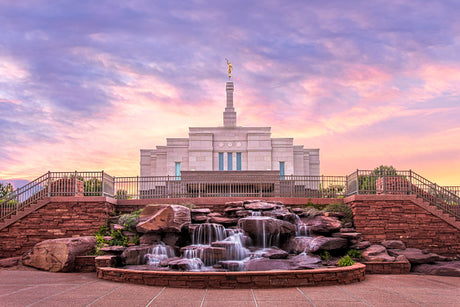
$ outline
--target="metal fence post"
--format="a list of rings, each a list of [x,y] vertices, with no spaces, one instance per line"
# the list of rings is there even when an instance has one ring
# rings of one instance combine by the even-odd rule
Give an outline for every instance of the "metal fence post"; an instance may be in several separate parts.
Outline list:
[[[105,183],[104,178],[104,172],[102,169],[101,174],[101,178],[102,176],[101,181],[101,186],[102,184],[101,191],[101,196],[104,196],[104,187]]]
[[[410,168],[409,173],[409,194],[412,194],[412,171]]]
[[[51,173],[52,172],[48,171],[48,185],[47,189],[48,187],[48,191],[47,194],[48,192],[48,197],[52,196],[51,195]]]
[[[73,192],[75,192],[74,196],[77,196],[77,171],[75,170],[74,185],[75,191]]]
[[[355,194],[359,195],[360,194],[359,192],[360,188],[359,179],[359,169],[357,169],[356,172],[356,177],[357,185],[356,189],[357,193]]]

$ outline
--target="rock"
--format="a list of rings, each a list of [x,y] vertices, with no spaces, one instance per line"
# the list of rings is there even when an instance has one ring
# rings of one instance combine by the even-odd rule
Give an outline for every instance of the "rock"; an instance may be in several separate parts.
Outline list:
[[[208,217],[221,217],[222,215],[222,214],[217,212],[213,212],[209,214],[208,213]]]
[[[211,213],[210,209],[208,208],[198,208],[196,209],[191,209],[191,213],[192,215],[197,214],[202,215],[202,214],[206,215]]]
[[[249,217],[243,218],[239,220],[239,227],[245,231],[247,235],[251,237],[256,246],[270,246],[273,240],[275,240],[278,235],[287,236],[295,234],[297,228],[294,224],[269,217],[255,216],[257,217]]]
[[[200,223],[205,222],[210,218],[206,215],[192,215],[191,220],[193,221],[191,222]]]
[[[344,218],[347,215],[343,212],[325,212],[324,216],[329,217],[334,217],[340,219]]]
[[[399,249],[403,250],[407,248],[406,247],[404,243],[402,241],[398,240],[385,240],[380,244],[388,249]]]
[[[347,239],[351,241],[352,240],[356,240],[357,242],[360,238],[361,240],[361,233],[355,232],[345,233],[347,232],[338,232],[340,233],[335,233],[331,235],[334,237],[338,237]]]
[[[226,260],[226,247],[217,247],[198,245],[192,245],[181,248],[181,252],[185,258],[200,258],[205,265],[208,266],[213,265],[222,260]]]
[[[127,247],[119,246],[110,246],[108,247],[104,247],[100,249],[102,251],[107,254],[118,255],[122,254],[122,253],[126,248]]]
[[[273,217],[281,220],[291,222],[289,223],[295,224],[298,220],[298,216],[287,209],[285,208],[281,208],[283,209],[277,209],[263,212],[262,215],[265,216]]]
[[[334,217],[318,216],[313,217],[315,218],[310,218],[308,219],[302,218],[302,221],[306,224],[304,225],[310,226],[310,230],[314,233],[321,234],[328,234],[339,231],[342,226],[341,222],[336,218]]]
[[[300,216],[301,215],[305,212],[303,208],[292,208],[292,212]]]
[[[161,235],[157,233],[147,233],[140,236],[139,244],[142,245],[147,245],[158,244],[161,240]]]
[[[163,236],[162,241],[167,245],[171,246],[175,246],[180,245],[180,241],[183,239],[182,235],[177,233],[168,232]]]
[[[320,251],[331,251],[344,249],[348,246],[348,242],[346,239],[340,238],[329,237],[325,237],[319,236],[321,237],[316,237],[311,240],[306,250],[307,251],[314,253]]]
[[[371,246],[365,249],[362,253],[362,258],[366,261],[373,262],[378,261],[391,262],[395,261],[395,257],[389,256],[385,247],[380,245],[371,245]]]
[[[428,275],[451,276],[456,277],[460,277],[460,261],[453,261],[449,262],[436,262],[433,264],[425,264],[417,265],[412,267],[412,272]]]
[[[351,222],[347,222],[349,223],[346,223],[342,226],[345,228],[352,228],[353,227],[353,223]]]
[[[293,262],[293,267],[292,269],[300,270],[301,269],[312,269],[316,268],[321,267],[322,263],[321,262],[321,258],[318,256],[312,256],[305,253],[301,253],[300,255],[295,256],[291,258],[292,264]]]
[[[189,259],[185,258],[173,257],[175,258],[172,258],[166,259],[160,262],[161,267],[162,266],[169,266],[171,269],[185,271],[195,270],[199,270],[203,267],[203,262],[198,258]]]
[[[124,228],[124,226],[122,225],[116,224],[112,224],[111,227],[113,230],[123,230]]]
[[[242,217],[246,217],[251,215],[251,212],[246,210],[238,210],[240,211],[236,211],[235,214],[236,216],[241,218]]]
[[[145,255],[151,253],[152,251],[157,245],[144,245],[142,246],[134,246],[126,248],[121,255],[122,262],[125,264],[130,265],[135,265],[144,264],[146,263],[146,259]]]
[[[445,258],[441,256],[434,253],[423,253],[420,249],[412,248],[407,248],[403,250],[393,249],[388,250],[388,253],[393,256],[396,256],[403,255],[409,260],[411,264],[415,265],[418,264],[422,264],[433,263],[437,261],[441,261]]]
[[[248,210],[272,210],[278,208],[280,208],[280,205],[275,203],[258,201],[256,202],[246,203],[244,204],[244,208]]]
[[[66,238],[47,240],[38,243],[29,251],[23,256],[22,260],[24,265],[34,267],[43,270],[54,272],[70,272],[74,270],[75,264],[75,257],[89,254],[94,248],[96,244],[96,238],[92,236],[84,236],[82,237]]]
[[[227,226],[233,226],[237,224],[239,219],[237,218],[219,217],[211,217],[208,222],[211,223],[221,224]]]
[[[350,246],[351,249],[362,250],[367,248],[371,246],[370,242],[368,241],[361,241],[359,242],[358,242]]]
[[[395,261],[400,262],[409,262],[409,261],[404,255],[400,255],[396,257]]]
[[[136,227],[137,231],[142,233],[157,232],[180,232],[183,226],[190,224],[191,220],[190,210],[186,207],[178,205],[148,205],[143,210],[139,218],[139,222]]]
[[[244,207],[242,206],[238,206],[236,207],[226,207],[224,210],[225,213],[233,212],[237,211],[244,210]]]
[[[261,271],[282,270],[289,270],[293,267],[292,261],[291,261],[287,259],[276,259],[260,258],[256,258],[250,260],[245,263],[244,267],[245,267],[247,271]]]
[[[21,256],[17,256],[19,257],[15,257],[0,259],[0,268],[6,268],[16,266],[21,262]]]
[[[226,261],[221,261],[217,264],[222,268],[223,268],[229,271],[242,271],[244,267],[244,263],[241,261],[228,260]],[[215,268],[217,266],[216,264]]]
[[[283,247],[283,249],[291,253],[299,254],[300,253],[304,252],[310,246],[310,242],[315,238],[309,237],[293,237],[289,239],[289,240]]]
[[[340,232],[343,233],[351,233],[356,232],[355,228],[346,228],[344,227],[340,229]]]
[[[230,207],[243,207],[244,202],[242,201],[234,201],[232,202],[226,202],[225,204],[226,208],[227,206]]]
[[[274,247],[270,248],[268,248],[264,249],[262,253],[262,257],[273,259],[285,259],[288,257],[288,253],[285,251],[281,249]]]

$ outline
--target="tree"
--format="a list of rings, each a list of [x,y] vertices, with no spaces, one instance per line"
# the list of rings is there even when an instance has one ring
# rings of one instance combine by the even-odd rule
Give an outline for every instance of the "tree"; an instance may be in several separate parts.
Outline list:
[[[392,176],[397,176],[397,172],[395,168],[392,166],[388,166],[382,165],[380,166],[375,168],[372,172],[367,175],[360,175],[358,181],[359,179],[359,189],[360,193],[364,192],[366,194],[375,194],[376,192],[376,180],[381,177]]]
[[[12,184],[10,183],[5,184],[1,183],[0,184],[0,198],[1,198],[14,191],[14,188]]]

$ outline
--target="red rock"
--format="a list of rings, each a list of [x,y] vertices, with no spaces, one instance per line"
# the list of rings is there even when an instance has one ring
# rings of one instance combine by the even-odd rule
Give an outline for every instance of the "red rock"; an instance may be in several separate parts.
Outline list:
[[[142,233],[155,232],[180,232],[183,226],[190,224],[191,220],[190,214],[190,210],[186,207],[178,205],[148,205],[143,210],[139,218],[139,222],[136,227],[137,231]]]
[[[279,208],[280,206],[279,204],[268,202],[263,202],[259,201],[257,202],[245,203],[244,206],[245,209],[250,210],[272,210],[276,208]]]
[[[365,249],[362,253],[362,258],[366,261],[371,261],[369,262],[377,261],[381,262],[379,261],[391,262],[395,261],[395,257],[389,256],[385,247],[380,245],[371,245],[371,246]]]
[[[402,241],[398,240],[388,240],[381,242],[381,245],[387,248],[388,249],[399,249],[403,250],[407,248],[406,247],[404,243]]]
[[[307,251],[314,253],[320,251],[331,251],[345,249],[348,245],[348,240],[341,238],[327,237],[323,237],[319,236],[321,237],[316,237],[311,240],[308,247]]]
[[[19,255],[18,257],[14,257],[2,259],[0,259],[0,268],[6,268],[15,266],[19,264],[21,260],[21,258]]]
[[[208,208],[197,208],[195,209],[191,209],[191,213],[192,215],[197,214],[201,215],[202,214],[207,214],[211,213],[210,209]]]
[[[23,256],[22,260],[24,265],[34,267],[43,270],[55,272],[73,272],[75,265],[75,257],[89,254],[94,248],[96,244],[96,238],[93,236],[86,236],[82,237],[66,238],[47,240],[43,241],[37,244],[28,252]]]
[[[157,233],[147,233],[140,236],[139,244],[142,245],[147,245],[158,244],[161,240],[161,235]]]
[[[412,268],[412,272],[414,272],[427,275],[450,276],[456,277],[460,277],[460,261],[452,261],[450,262],[436,262],[433,264],[425,264],[417,265]]]
[[[387,252],[391,255],[394,256],[404,255],[410,262],[410,263],[414,265],[419,264],[433,263],[440,260],[444,260],[445,258],[439,255],[432,253],[423,253],[420,249],[412,248],[407,248],[404,250],[391,249]]]
[[[306,224],[304,225],[310,226],[310,230],[314,233],[323,234],[327,234],[339,231],[342,226],[342,224],[338,219],[333,217],[319,216],[315,216],[314,218],[308,219],[302,218],[302,221]]]
[[[211,223],[221,224],[226,226],[235,225],[237,224],[239,219],[237,218],[219,217],[211,217],[208,222]]]

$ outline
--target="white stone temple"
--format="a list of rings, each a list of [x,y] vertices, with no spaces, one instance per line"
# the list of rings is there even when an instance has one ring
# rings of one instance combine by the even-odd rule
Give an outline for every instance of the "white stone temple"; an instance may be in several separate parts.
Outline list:
[[[167,138],[165,146],[156,146],[156,149],[140,149],[140,176],[181,176],[181,172],[202,171],[241,171],[245,173],[252,171],[278,171],[280,175],[319,176],[320,170],[319,149],[307,149],[302,145],[294,145],[293,138],[271,138],[271,127],[243,127],[237,126],[237,114],[234,108],[233,101],[234,84],[230,80],[226,84],[226,107],[223,113],[223,126],[217,127],[189,127],[189,138]]]

